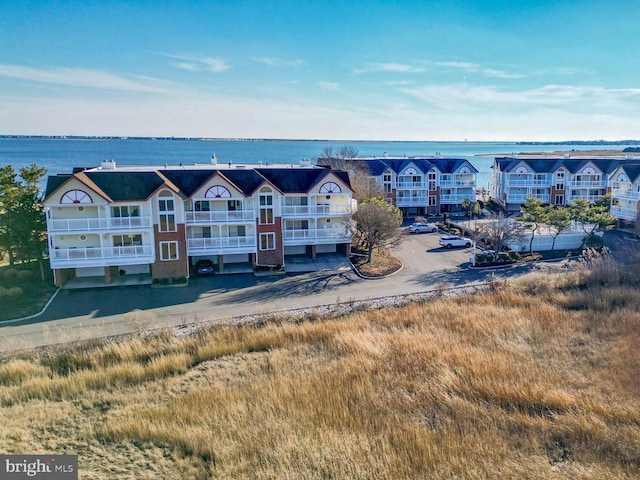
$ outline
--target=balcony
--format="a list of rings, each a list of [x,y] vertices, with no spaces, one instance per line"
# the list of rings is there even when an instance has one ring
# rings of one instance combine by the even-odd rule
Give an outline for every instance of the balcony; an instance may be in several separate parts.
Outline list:
[[[574,187],[597,188],[606,188],[607,184],[606,180],[590,181],[577,181],[571,180],[566,183],[570,187]]]
[[[429,196],[408,196],[406,197],[397,197],[395,202],[397,207],[421,206],[427,206],[429,201]]]
[[[507,203],[526,203],[528,199],[531,194],[512,194],[507,196]],[[550,194],[538,194],[533,196],[544,203],[549,203],[550,199]]]
[[[610,211],[611,215],[617,217],[621,219],[627,220],[636,221],[638,216],[637,208],[633,208],[625,207],[618,205],[612,205]]]
[[[298,216],[302,217],[317,216],[339,216],[351,214],[352,210],[350,205],[298,205],[294,206],[281,206],[281,215],[284,217],[291,217]]]
[[[640,192],[629,189],[613,189],[611,193],[613,198],[618,198],[625,199],[636,200],[640,199]]]
[[[154,260],[154,250],[152,245],[140,245],[136,246],[107,247],[55,248],[50,253],[50,260],[53,268],[70,268],[84,266],[99,266],[142,263],[152,263]]]
[[[403,189],[428,189],[429,187],[429,183],[427,182],[402,182],[398,181],[396,184],[396,189],[400,190]]]
[[[189,255],[196,255],[211,254],[216,255],[238,253],[252,253],[256,251],[256,239],[253,235],[251,236],[223,237],[199,238],[187,238],[187,251]]]
[[[526,178],[508,178],[508,186],[545,186],[547,187],[551,185],[551,179],[549,178],[542,179]]]
[[[476,180],[471,180],[467,181],[440,181],[439,186],[446,188],[454,188],[452,187],[461,188],[466,188],[475,187],[476,182],[474,181]]]
[[[476,201],[476,196],[475,192],[466,192],[468,193],[446,194],[441,194],[439,198],[440,198],[440,204],[462,204],[465,200],[469,200]]]
[[[583,194],[570,192],[571,193],[566,194],[567,202],[569,202],[576,199],[584,199],[592,203],[601,199],[604,195],[605,194]]]
[[[238,210],[234,211],[189,211],[185,212],[186,224],[202,224],[225,223],[240,223],[255,222],[256,214],[254,210]]]
[[[97,230],[128,230],[147,229],[151,227],[151,217],[146,216],[144,217],[126,217],[104,218],[70,218],[64,219],[48,218],[48,232],[73,232],[75,231],[82,232]]]
[[[351,233],[344,229],[307,229],[287,230],[283,231],[284,245],[300,245],[326,243],[340,243],[351,242],[352,238]]]

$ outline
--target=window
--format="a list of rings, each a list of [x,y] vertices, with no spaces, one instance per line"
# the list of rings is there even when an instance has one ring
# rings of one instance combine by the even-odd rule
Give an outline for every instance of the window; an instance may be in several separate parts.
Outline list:
[[[211,238],[211,227],[209,226],[203,226],[202,229],[202,238]]]
[[[124,205],[120,206],[113,206],[111,209],[111,213],[112,217],[118,218],[127,217],[139,217],[139,207],[132,205]]]
[[[555,205],[563,205],[564,203],[564,195],[555,195]]]
[[[245,237],[246,235],[246,230],[245,226],[241,225],[237,226],[229,226],[229,237]]]
[[[259,194],[260,214],[260,224],[274,224],[273,205],[273,198],[272,194]]]
[[[304,196],[288,196],[284,198],[285,204],[285,206],[307,206],[308,204],[308,197]]]
[[[559,170],[556,174],[556,189],[559,190],[564,190],[564,184],[565,174],[564,170]],[[557,201],[556,204],[558,204]]]
[[[227,203],[228,207],[228,211],[241,211],[243,210],[242,206],[242,202],[239,200],[229,200]]]
[[[428,174],[428,189],[432,191],[436,191],[436,172],[432,171],[431,170]]]
[[[115,235],[112,237],[113,245],[114,247],[137,246],[142,245],[142,235],[140,234],[130,235],[127,234],[123,235]]]
[[[436,206],[436,197],[434,196],[429,196],[429,206]]]
[[[169,191],[164,191],[159,194],[158,206],[159,214],[159,232],[169,232],[176,231],[175,210],[173,196]],[[172,197],[170,198],[161,198],[163,197]]]
[[[383,175],[383,182],[384,192],[387,193],[391,193],[392,189],[392,176],[390,172],[385,172]]]
[[[178,241],[172,241],[170,242],[160,242],[160,261],[171,261],[178,260]]]
[[[275,250],[275,233],[263,233],[261,234],[260,235],[260,250]]]
[[[210,211],[210,206],[209,201],[195,201],[194,204],[194,210],[197,211],[207,212]]]

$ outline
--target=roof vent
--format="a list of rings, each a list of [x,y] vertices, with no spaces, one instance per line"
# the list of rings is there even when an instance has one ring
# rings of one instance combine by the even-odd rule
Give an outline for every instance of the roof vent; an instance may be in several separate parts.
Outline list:
[[[310,166],[311,164],[311,160],[308,158],[304,158],[300,160],[300,166]]]
[[[565,159],[569,159],[570,158],[570,154],[569,153],[565,153],[564,156]]]
[[[115,160],[111,160],[107,159],[101,162],[101,168],[104,170],[114,170],[116,169],[116,165]]]
[[[213,153],[211,157],[211,164],[213,165],[217,165],[217,158],[215,153]]]

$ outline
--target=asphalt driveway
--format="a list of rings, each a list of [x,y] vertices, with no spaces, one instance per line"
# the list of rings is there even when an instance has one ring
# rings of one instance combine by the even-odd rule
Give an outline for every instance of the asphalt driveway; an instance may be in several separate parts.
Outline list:
[[[131,312],[137,310],[144,312],[150,327],[174,326],[194,322],[220,322],[247,315],[258,315],[266,313],[392,296],[481,283],[491,272],[467,269],[471,249],[443,249],[438,246],[439,233],[404,235],[404,241],[394,252],[403,262],[404,268],[390,277],[374,280],[363,280],[353,270],[321,271],[270,277],[257,277],[251,274],[223,275],[192,279],[188,287],[159,289],[145,286],[60,291],[45,313],[30,320],[3,323],[0,327],[0,351],[4,351],[81,339],[124,333],[132,329]],[[496,272],[496,276],[504,278],[529,271],[530,266],[523,265]]]

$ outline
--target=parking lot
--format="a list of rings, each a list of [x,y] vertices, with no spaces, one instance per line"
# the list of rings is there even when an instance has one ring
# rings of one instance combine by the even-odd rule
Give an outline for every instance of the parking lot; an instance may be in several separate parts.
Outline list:
[[[403,241],[393,252],[404,264],[403,274],[408,275],[423,275],[431,272],[454,269],[464,268],[468,266],[472,248],[460,248],[446,249],[440,246],[438,242],[443,232],[438,232],[434,233],[414,234],[407,233],[403,234]]]

